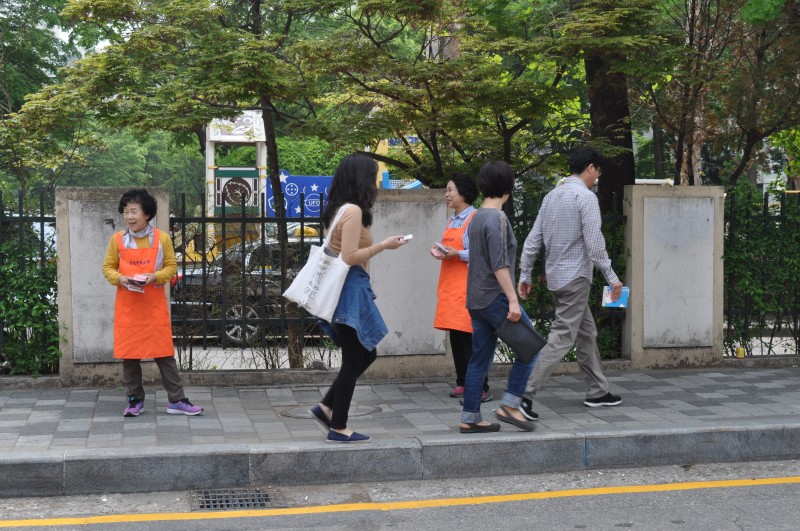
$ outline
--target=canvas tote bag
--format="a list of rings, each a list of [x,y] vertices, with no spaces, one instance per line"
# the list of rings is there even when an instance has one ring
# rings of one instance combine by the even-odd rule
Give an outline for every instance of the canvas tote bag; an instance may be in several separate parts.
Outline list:
[[[296,276],[287,290],[283,293],[284,297],[305,309],[312,315],[326,321],[330,322],[338,303],[342,288],[350,267],[339,256],[330,256],[325,251],[328,241],[341,217],[344,212],[350,204],[344,204],[339,209],[330,227],[328,234],[321,247],[315,245],[311,247],[307,262]]]

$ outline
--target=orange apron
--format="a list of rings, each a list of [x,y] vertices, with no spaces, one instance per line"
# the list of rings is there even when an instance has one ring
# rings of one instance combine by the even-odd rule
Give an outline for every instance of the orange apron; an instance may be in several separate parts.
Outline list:
[[[151,284],[144,287],[144,293],[131,291],[121,285],[117,288],[114,323],[114,358],[131,359],[141,359],[174,356],[174,351],[170,318],[165,293],[165,287]],[[122,275],[131,277],[137,274],[154,273],[158,251],[160,231],[155,228],[153,238],[153,246],[149,248],[127,249],[123,247],[121,231],[115,235],[120,256],[119,271]]]
[[[441,261],[441,266],[437,293],[438,299],[434,322],[434,328],[445,330],[457,330],[472,333],[471,318],[466,307],[466,298],[468,267],[466,262],[459,259],[446,259]],[[474,213],[474,210],[464,222],[460,228],[446,228],[442,237],[442,244],[458,250],[464,250],[463,241],[463,236]]]

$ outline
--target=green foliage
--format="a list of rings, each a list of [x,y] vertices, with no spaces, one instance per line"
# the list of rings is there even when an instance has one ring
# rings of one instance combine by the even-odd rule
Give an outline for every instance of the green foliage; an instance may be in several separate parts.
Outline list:
[[[38,375],[56,373],[58,369],[60,327],[58,322],[56,296],[57,291],[55,255],[52,249],[47,250],[43,260],[39,253],[38,240],[32,230],[26,227],[24,245],[20,248],[16,224],[4,224],[0,229],[0,284],[3,294],[0,300],[0,313],[3,317],[3,349],[0,353],[0,370],[4,366],[14,374]]]
[[[70,58],[78,54],[75,40],[80,38],[79,34],[70,35],[68,39],[61,38],[55,30],[67,27],[58,14],[68,0],[39,0],[35,1],[15,0],[4,0],[0,5],[0,87],[0,116],[19,110],[23,103],[26,95],[36,91],[53,80],[57,74],[58,69],[64,66]],[[84,34],[80,44],[91,44],[91,40],[86,38],[90,34]]]
[[[770,140],[775,146],[783,149],[788,159],[788,164],[786,170],[787,178],[795,179],[796,183],[793,189],[800,189],[800,128],[796,127],[782,132],[773,136]]]
[[[779,342],[789,343],[791,351],[797,352],[800,345],[800,332],[796,316],[800,310],[800,293],[797,280],[800,274],[800,196],[782,194],[765,198],[758,193],[750,181],[743,180],[726,196],[725,285],[726,290],[725,301],[726,331],[724,341],[725,353],[732,355],[737,347],[743,347],[748,354],[773,354],[780,349]]]
[[[281,155],[281,168],[294,175],[332,175],[341,159],[351,151],[341,149],[336,149],[324,140],[312,137],[296,138],[283,136],[277,138],[277,145]],[[230,148],[223,146],[217,153],[217,165],[222,166],[246,167],[255,165],[255,148],[249,146]]]
[[[179,208],[181,194],[186,194],[188,212],[192,212],[205,192],[205,161],[199,151],[196,136],[184,142],[177,134],[165,131],[157,131],[135,135],[129,130],[114,131],[108,128],[95,124],[93,130],[95,136],[102,139],[102,145],[98,145],[94,151],[85,155],[80,165],[70,165],[59,179],[59,186],[112,186],[127,187],[162,186],[170,189],[170,205],[173,210]]]
[[[748,0],[743,7],[741,11],[742,19],[749,22],[761,24],[765,24],[778,18],[783,9],[786,0]]]
[[[370,17],[358,4],[333,14],[336,31],[297,43],[294,50],[308,70],[335,73],[339,94],[324,94],[316,102],[336,112],[322,113],[310,127],[336,145],[375,145],[377,139],[417,137],[419,142],[390,149],[387,162],[394,176],[418,178],[426,184],[441,185],[452,170],[473,173],[488,158],[511,161],[523,176],[533,167],[547,173],[547,162],[554,146],[558,152],[587,122],[586,110],[579,101],[581,71],[575,58],[556,57],[547,53],[552,45],[541,32],[547,33],[548,15],[521,2],[466,2],[443,0],[439,14],[422,26],[388,4],[380,17]]]
[[[753,159],[758,159],[765,139],[778,132],[796,127],[800,119],[797,106],[786,102],[796,102],[800,96],[796,59],[800,51],[800,26],[796,12],[796,1],[791,8],[781,0],[697,0],[689,11],[682,3],[662,2],[665,17],[661,20],[672,21],[674,34],[686,36],[673,42],[668,54],[672,61],[660,78],[650,78],[650,92],[661,124],[670,135],[676,182],[687,183],[693,180],[702,183],[702,164],[709,159],[724,158],[730,161],[729,168],[717,181],[734,184],[752,165]]]

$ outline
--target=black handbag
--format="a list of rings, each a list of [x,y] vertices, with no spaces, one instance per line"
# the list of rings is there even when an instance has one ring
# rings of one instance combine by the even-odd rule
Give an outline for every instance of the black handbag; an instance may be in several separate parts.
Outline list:
[[[497,335],[516,355],[524,363],[529,363],[533,358],[547,343],[546,339],[535,329],[530,321],[521,318],[515,322],[506,319],[499,329],[497,329]]]

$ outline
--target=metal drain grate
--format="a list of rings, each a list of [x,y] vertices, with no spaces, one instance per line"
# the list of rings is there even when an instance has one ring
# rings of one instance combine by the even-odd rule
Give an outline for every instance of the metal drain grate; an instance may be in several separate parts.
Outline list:
[[[191,511],[249,509],[274,508],[287,507],[281,495],[272,489],[264,487],[253,487],[251,488],[238,488],[216,489],[194,490],[190,492],[191,506]]]

